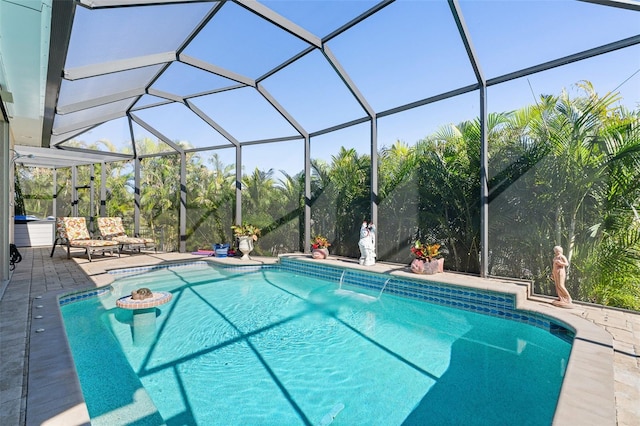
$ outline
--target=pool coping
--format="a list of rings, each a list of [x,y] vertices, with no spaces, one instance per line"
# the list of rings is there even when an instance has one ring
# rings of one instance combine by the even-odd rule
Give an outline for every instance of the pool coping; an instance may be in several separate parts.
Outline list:
[[[63,321],[58,298],[70,291],[48,292],[33,300],[31,310],[33,317],[29,334],[28,362],[29,362],[27,382],[27,407],[25,423],[29,426],[38,426],[46,424],[47,426],[90,425],[90,416],[83,396]],[[62,397],[52,398],[54,394]]]
[[[414,274],[404,265],[378,263],[372,267],[360,266],[354,259],[331,258],[324,260],[313,259],[308,254],[283,255],[307,262],[326,262],[334,266],[384,274],[407,278],[433,281],[515,295],[516,309],[534,312],[552,318],[571,327],[576,332],[553,422],[554,425],[578,424],[585,425],[616,425],[616,413],[614,393],[613,346],[613,337],[599,326],[564,309],[552,306],[548,301],[531,299],[530,286],[514,280],[485,278],[445,272],[434,277]],[[76,372],[59,308],[61,297],[75,292],[67,290],[44,293],[41,299],[34,299],[32,309],[33,316],[42,315],[43,319],[33,319],[29,333],[30,345],[26,425],[46,425],[91,424]],[[99,287],[108,286],[114,279],[113,275],[104,274],[99,279],[91,278]],[[195,259],[203,260],[229,266],[229,260],[217,258]],[[250,262],[246,265],[274,264],[279,261],[275,257],[273,261]],[[238,259],[234,259],[233,265],[239,265]],[[64,397],[51,398],[52,394]]]

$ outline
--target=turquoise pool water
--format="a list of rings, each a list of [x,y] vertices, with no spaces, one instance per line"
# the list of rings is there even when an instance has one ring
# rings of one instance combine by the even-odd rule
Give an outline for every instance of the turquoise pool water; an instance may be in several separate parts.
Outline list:
[[[112,294],[63,305],[61,309],[85,399],[94,425],[134,424],[263,425],[331,424],[353,425],[498,424],[539,425],[551,423],[572,344],[543,329],[515,321],[427,303],[289,272],[273,267],[246,272],[232,271],[206,266],[165,268],[115,280]],[[134,340],[131,312],[115,307],[115,300],[140,287],[173,292],[173,301],[160,307],[156,320],[157,338],[146,345]]]

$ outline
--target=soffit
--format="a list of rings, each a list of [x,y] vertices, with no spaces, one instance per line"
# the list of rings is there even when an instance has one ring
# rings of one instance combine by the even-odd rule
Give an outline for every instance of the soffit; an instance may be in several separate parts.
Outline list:
[[[130,159],[133,157],[121,154],[98,152],[92,152],[84,150],[77,150],[54,148],[45,148],[20,145],[14,146],[14,162],[21,165],[31,167],[37,167],[60,168],[74,166],[88,165],[96,163],[109,162],[116,162]]]

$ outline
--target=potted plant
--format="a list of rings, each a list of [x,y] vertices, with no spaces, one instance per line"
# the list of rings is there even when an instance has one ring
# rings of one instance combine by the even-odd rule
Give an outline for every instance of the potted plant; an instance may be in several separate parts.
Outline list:
[[[328,248],[331,244],[329,242],[327,238],[321,235],[316,235],[313,240],[311,245],[312,249],[312,255],[314,259],[324,259],[328,258],[329,254]]]
[[[246,260],[250,259],[249,254],[253,249],[253,242],[258,240],[260,233],[260,229],[256,226],[249,224],[245,223],[241,225],[233,225],[231,228],[233,232],[235,237],[238,238],[238,248],[243,254],[242,259]]]
[[[422,274],[433,274],[443,272],[444,260],[441,255],[440,249],[441,245],[436,243],[432,244],[424,244],[418,239],[411,248],[411,252],[417,258],[412,261],[411,266],[412,272]]]

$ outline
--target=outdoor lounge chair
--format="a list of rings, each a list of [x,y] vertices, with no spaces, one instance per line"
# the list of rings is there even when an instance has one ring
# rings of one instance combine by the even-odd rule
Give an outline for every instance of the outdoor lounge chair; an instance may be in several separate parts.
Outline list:
[[[71,257],[70,248],[80,248],[85,249],[89,261],[92,261],[91,253],[98,251],[103,253],[109,250],[112,255],[114,250],[119,254],[119,247],[117,242],[97,239],[92,239],[86,225],[86,219],[83,217],[58,217],[56,220],[56,235],[50,256],[53,256],[56,245],[64,245],[67,249],[67,259]]]
[[[145,248],[155,248],[155,241],[149,238],[131,237],[126,235],[121,217],[98,217],[97,220],[98,226],[101,236],[104,240],[114,241],[118,243],[121,251],[126,247],[129,250]]]

